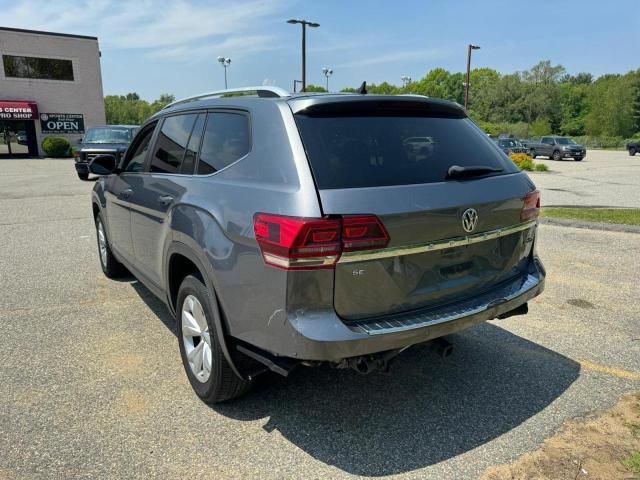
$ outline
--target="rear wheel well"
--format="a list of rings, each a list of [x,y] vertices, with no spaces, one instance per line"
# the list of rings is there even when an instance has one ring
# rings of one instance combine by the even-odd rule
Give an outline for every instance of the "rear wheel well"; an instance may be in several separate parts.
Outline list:
[[[94,202],[92,204],[93,214],[94,220],[96,220],[100,212],[99,206]]]
[[[194,262],[183,255],[176,253],[170,257],[168,274],[169,296],[172,306],[177,310],[177,304],[176,306],[178,291],[183,280],[189,275],[193,275],[203,280],[202,274]]]

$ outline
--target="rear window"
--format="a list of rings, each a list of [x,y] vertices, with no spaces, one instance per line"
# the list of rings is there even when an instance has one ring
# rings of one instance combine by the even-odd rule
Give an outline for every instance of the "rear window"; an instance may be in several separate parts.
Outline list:
[[[449,166],[485,166],[502,169],[499,174],[518,172],[517,168],[496,146],[490,139],[467,118],[459,118],[412,116],[316,116],[297,114],[296,121],[319,189],[332,189],[432,183],[445,181]]]

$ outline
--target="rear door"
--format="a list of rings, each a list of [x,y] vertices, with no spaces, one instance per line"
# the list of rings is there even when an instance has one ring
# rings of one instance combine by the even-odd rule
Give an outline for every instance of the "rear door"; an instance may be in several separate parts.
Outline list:
[[[300,110],[295,115],[319,192],[323,213],[329,215],[374,214],[380,218],[390,237],[389,247],[381,251],[366,251],[343,254],[335,270],[334,307],[344,319],[357,319],[439,305],[476,295],[523,273],[532,244],[532,225],[521,221],[524,198],[535,187],[483,132],[472,123],[461,110],[449,106],[373,101],[350,105],[344,102],[337,106],[326,105]],[[447,178],[451,165],[488,167],[499,171],[464,179]],[[430,149],[415,149],[409,138],[430,138]]]

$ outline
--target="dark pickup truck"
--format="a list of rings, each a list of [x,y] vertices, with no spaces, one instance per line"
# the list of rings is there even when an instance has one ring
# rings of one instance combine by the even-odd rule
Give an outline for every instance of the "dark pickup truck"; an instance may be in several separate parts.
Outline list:
[[[636,153],[640,152],[640,141],[635,141],[627,144],[627,149],[629,153],[630,156],[635,156]]]
[[[81,180],[87,180],[89,175],[89,162],[98,155],[107,154],[114,155],[118,162],[128,147],[139,126],[131,125],[109,125],[89,128],[86,132],[84,137],[80,141],[79,145],[74,149],[75,166],[78,176]]]
[[[533,159],[539,156],[545,156],[557,161],[566,158],[572,158],[576,161],[581,161],[586,155],[586,149],[584,146],[577,144],[571,139],[567,137],[555,136],[546,136],[541,138],[540,142],[526,142],[525,146],[529,148],[530,154]]]
[[[524,154],[529,154],[529,148],[525,147],[519,140],[511,138],[499,138],[495,140],[498,146],[502,149],[504,153],[508,155],[521,153]]]

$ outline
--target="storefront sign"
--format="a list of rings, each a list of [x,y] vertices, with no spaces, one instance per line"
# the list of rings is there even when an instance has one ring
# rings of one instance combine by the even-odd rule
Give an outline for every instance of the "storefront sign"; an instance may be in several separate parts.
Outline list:
[[[43,134],[84,134],[84,120],[82,114],[43,113],[40,113],[40,120],[41,130]]]
[[[20,101],[0,101],[0,120],[34,120],[38,118],[37,104],[32,102]]]

